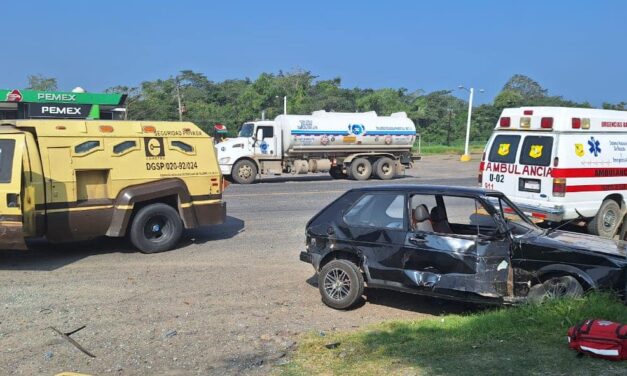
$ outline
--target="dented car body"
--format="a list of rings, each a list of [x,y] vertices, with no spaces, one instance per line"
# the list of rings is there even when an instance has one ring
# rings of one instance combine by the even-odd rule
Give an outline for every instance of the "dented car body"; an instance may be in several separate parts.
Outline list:
[[[613,290],[624,296],[627,282],[627,243],[588,235],[539,229],[510,201],[500,192],[481,189],[432,186],[386,186],[350,190],[322,210],[308,222],[306,230],[307,251],[300,253],[300,260],[312,264],[317,273],[328,273],[318,279],[324,302],[336,308],[349,308],[339,301],[361,280],[352,281],[349,265],[354,265],[368,287],[383,288],[464,301],[501,304],[525,301],[532,288],[554,278],[571,276],[581,290],[594,289]],[[335,260],[343,260],[336,270],[329,271],[325,266]]]

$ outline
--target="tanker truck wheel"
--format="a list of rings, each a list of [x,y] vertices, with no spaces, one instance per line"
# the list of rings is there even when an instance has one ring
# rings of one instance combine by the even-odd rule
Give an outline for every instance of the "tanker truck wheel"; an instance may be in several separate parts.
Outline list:
[[[369,179],[372,173],[372,166],[369,160],[365,158],[358,158],[353,160],[350,166],[350,175],[353,179],[361,181]]]
[[[346,179],[348,176],[342,171],[342,167],[340,166],[333,166],[329,171],[330,176],[334,179]]]
[[[386,157],[382,157],[376,161],[373,167],[374,173],[379,179],[383,180],[387,180],[392,179],[395,175],[395,162],[390,158]]]
[[[234,166],[232,172],[232,177],[235,182],[239,184],[250,184],[254,182],[256,178],[257,174],[257,169],[256,164],[249,160],[239,160]]]

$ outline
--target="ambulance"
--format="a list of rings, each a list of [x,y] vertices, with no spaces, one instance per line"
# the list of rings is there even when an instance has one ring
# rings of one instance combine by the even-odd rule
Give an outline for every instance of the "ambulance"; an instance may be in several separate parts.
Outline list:
[[[590,233],[610,238],[617,234],[626,212],[625,199],[627,195],[627,112],[595,109],[550,107],[522,107],[504,109],[483,153],[478,180],[481,187],[502,191],[515,202],[531,217],[537,221],[543,221],[550,226],[558,223],[583,217],[581,223],[586,225]]]

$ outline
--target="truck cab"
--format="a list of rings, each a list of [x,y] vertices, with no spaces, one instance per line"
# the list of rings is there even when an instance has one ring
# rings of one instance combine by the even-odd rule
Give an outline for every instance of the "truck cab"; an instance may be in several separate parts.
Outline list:
[[[282,158],[282,133],[274,121],[257,121],[253,122],[248,122],[243,124],[236,138],[228,139],[216,145],[220,167],[222,174],[231,176],[234,181],[244,184],[253,182],[260,171],[258,167],[261,163],[266,162],[277,161],[280,163],[275,163],[275,169],[280,173],[282,168],[280,162]]]

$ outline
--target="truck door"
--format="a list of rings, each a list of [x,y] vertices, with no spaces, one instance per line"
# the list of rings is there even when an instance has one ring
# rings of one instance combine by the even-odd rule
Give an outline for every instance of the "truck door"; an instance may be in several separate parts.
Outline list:
[[[22,158],[24,146],[24,134],[4,134],[0,139],[0,249],[25,249],[23,221],[21,202],[22,190]]]
[[[265,126],[258,126],[255,135],[256,135],[255,150],[255,156],[256,156],[262,159],[272,159],[277,158],[278,153],[277,150],[277,139],[275,136],[275,131],[274,126],[269,125]]]

